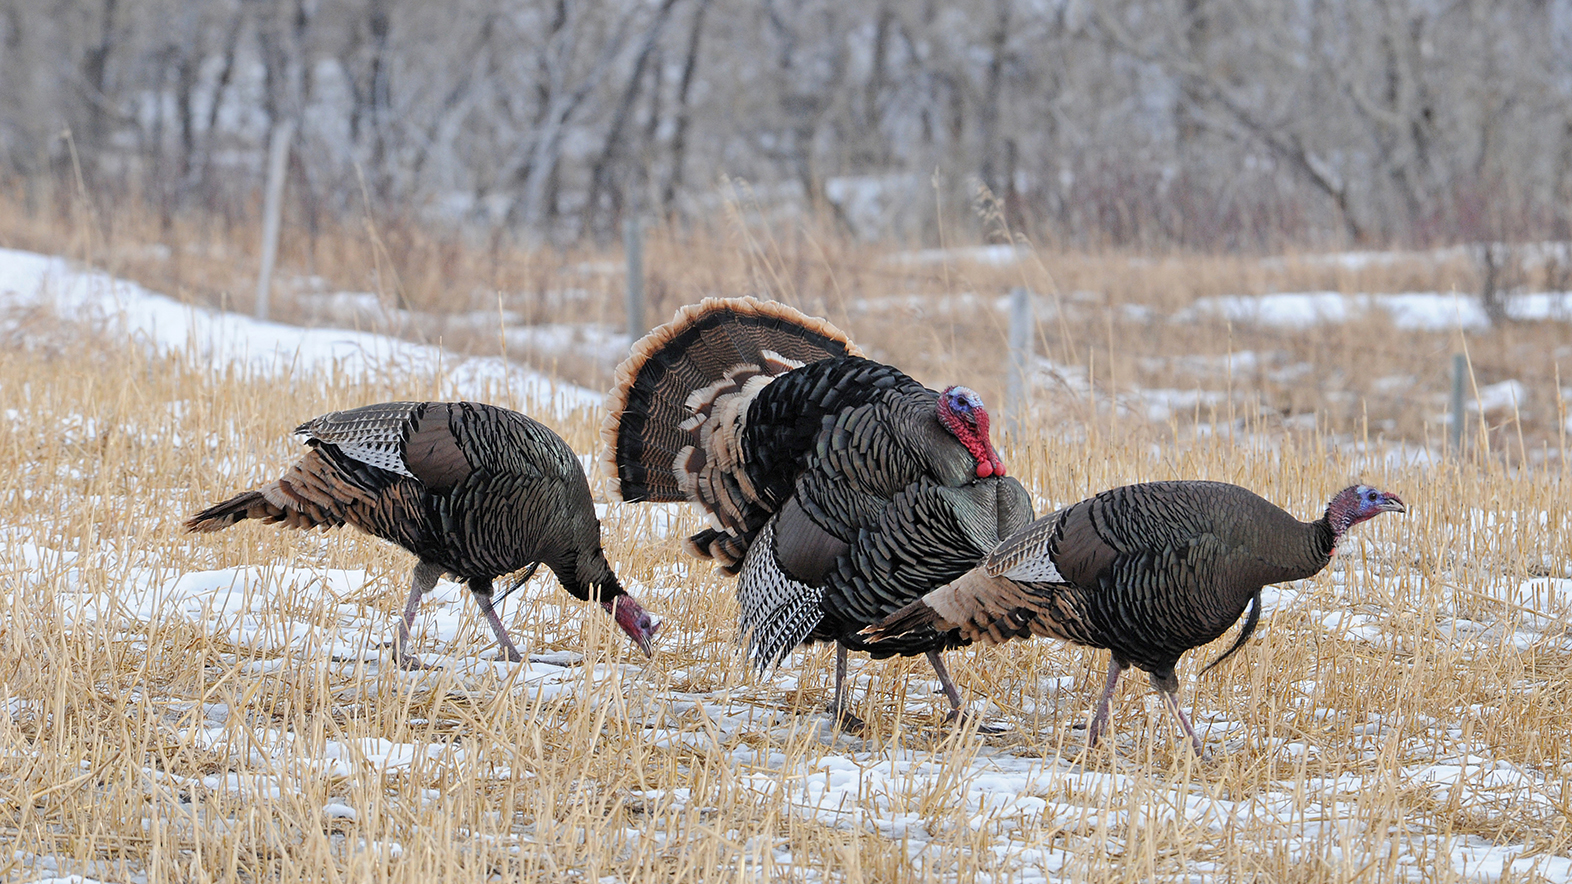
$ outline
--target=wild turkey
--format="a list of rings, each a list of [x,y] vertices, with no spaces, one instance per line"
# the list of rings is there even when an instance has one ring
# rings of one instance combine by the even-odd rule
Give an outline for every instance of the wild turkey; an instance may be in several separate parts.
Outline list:
[[[935,393],[891,366],[867,360],[839,329],[776,302],[740,298],[704,300],[640,340],[617,372],[604,427],[604,465],[612,494],[626,501],[693,501],[708,517],[709,527],[687,539],[688,551],[739,577],[740,628],[754,664],[768,670],[803,642],[834,641],[838,648],[832,714],[848,728],[861,725],[844,702],[846,651],[868,649],[858,631],[965,572],[1031,516],[1030,500],[1019,482],[1009,477],[988,437],[989,416],[975,393],[961,386]],[[938,653],[945,639],[932,631],[880,645],[875,656],[927,654],[955,711],[962,703]]]
[[[247,518],[303,529],[350,525],[402,547],[419,557],[394,648],[394,658],[407,666],[421,665],[405,651],[419,599],[446,573],[469,586],[508,661],[522,659],[493,608],[492,583],[497,577],[529,568],[512,586],[521,585],[542,562],[555,572],[563,588],[579,599],[598,601],[647,656],[659,626],[621,586],[604,555],[590,491],[580,460],[562,439],[545,426],[517,412],[472,402],[390,402],[326,414],[296,428],[311,449],[276,481],[205,509],[185,522],[191,532],[216,532]]]
[[[1233,645],[1201,672],[1217,665],[1241,647],[1258,623],[1263,585],[1313,576],[1327,565],[1337,543],[1349,528],[1380,513],[1406,511],[1400,497],[1361,484],[1344,489],[1332,499],[1323,517],[1307,524],[1243,487],[1209,481],[1167,481],[1117,487],[1048,515],[1007,539],[979,566],[864,631],[865,639],[876,644],[939,631],[955,644],[976,641],[993,643],[1039,635],[1112,651],[1106,686],[1088,732],[1088,745],[1095,745],[1108,720],[1111,698],[1120,672],[1132,665],[1145,670],[1200,755],[1203,747],[1176,698],[1175,663],[1184,652],[1219,638],[1250,604],[1250,613]]]

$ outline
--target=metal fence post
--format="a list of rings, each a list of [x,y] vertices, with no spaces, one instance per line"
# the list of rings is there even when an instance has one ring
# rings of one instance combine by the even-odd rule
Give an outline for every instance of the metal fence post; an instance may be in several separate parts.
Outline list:
[[[293,119],[286,118],[275,125],[271,134],[267,158],[268,166],[264,205],[264,223],[262,251],[255,302],[255,317],[262,320],[268,319],[271,278],[276,258],[281,225],[282,197],[287,168],[286,162],[295,127]]]
[[[1013,435],[1021,432],[1026,411],[1026,383],[1027,371],[1032,355],[1033,327],[1030,290],[1019,286],[1012,289],[1009,336],[1009,358],[1006,393],[1007,432]]]
[[[1465,355],[1460,353],[1452,356],[1449,444],[1450,451],[1461,455],[1464,423],[1464,386],[1467,367]]]
[[[642,227],[638,215],[630,213],[624,220],[624,242],[626,258],[626,302],[627,328],[631,339],[636,341],[646,333],[645,319],[644,288],[642,252]]]

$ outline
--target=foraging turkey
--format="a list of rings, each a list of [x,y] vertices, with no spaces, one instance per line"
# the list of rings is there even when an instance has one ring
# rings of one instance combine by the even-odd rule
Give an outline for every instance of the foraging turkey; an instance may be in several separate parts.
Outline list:
[[[249,518],[304,529],[350,525],[402,547],[419,557],[394,648],[394,658],[407,667],[421,665],[405,652],[418,603],[445,572],[469,587],[508,661],[522,659],[493,607],[492,580],[528,567],[512,586],[518,587],[543,563],[556,574],[562,587],[578,599],[598,601],[647,656],[659,626],[621,586],[604,555],[591,495],[582,465],[568,445],[547,427],[517,412],[472,402],[390,402],[322,415],[296,428],[311,449],[276,481],[205,509],[185,522],[189,532],[212,532]]]
[[[1175,664],[1183,653],[1219,638],[1250,605],[1250,613],[1233,645],[1201,672],[1216,666],[1240,648],[1257,625],[1264,585],[1313,576],[1327,565],[1339,540],[1352,526],[1385,512],[1406,512],[1400,497],[1361,484],[1339,491],[1319,520],[1304,523],[1256,494],[1236,485],[1205,481],[1165,481],[1117,487],[1045,516],[1003,542],[981,565],[864,631],[868,642],[901,641],[905,635],[942,633],[955,643],[1046,636],[1112,651],[1106,685],[1088,732],[1088,745],[1095,745],[1108,720],[1111,700],[1119,674],[1131,665],[1144,669],[1200,755],[1202,744],[1178,702]]]
[[[751,660],[765,671],[803,642],[837,642],[833,716],[849,728],[862,723],[846,709],[844,682],[847,650],[868,650],[879,656],[927,654],[956,715],[961,701],[938,653],[948,640],[935,630],[869,648],[858,631],[966,572],[1008,535],[1031,520],[1030,499],[1018,481],[1009,477],[988,437],[989,417],[977,395],[963,386],[931,391],[893,367],[865,359],[842,331],[777,302],[741,298],[709,299],[681,310],[673,320],[641,339],[619,369],[608,402],[603,459],[612,494],[626,501],[692,501],[708,516],[709,527],[687,539],[689,553],[711,559],[726,573],[738,574],[739,624]]]

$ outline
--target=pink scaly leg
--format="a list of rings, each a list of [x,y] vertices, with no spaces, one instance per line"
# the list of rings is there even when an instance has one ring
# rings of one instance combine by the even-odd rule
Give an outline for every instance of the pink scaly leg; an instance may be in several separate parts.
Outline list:
[[[410,634],[419,603],[425,594],[431,590],[445,571],[442,567],[433,563],[420,561],[413,570],[411,591],[407,600],[403,616],[399,624],[393,650],[393,659],[402,668],[409,670],[428,668],[407,650]]]
[[[929,651],[926,656],[938,677],[944,692],[953,708],[947,717],[946,722],[964,723],[973,717],[963,710],[961,697],[958,690],[951,679],[946,666],[943,662],[939,652]],[[978,733],[991,734],[1003,733],[1004,729],[979,722],[977,727]]]
[[[1160,691],[1160,695],[1177,718],[1183,730],[1189,737],[1197,757],[1202,758],[1208,757],[1201,741],[1179,703],[1175,693],[1167,691]]]
[[[1091,747],[1096,745],[1110,718],[1111,700],[1118,680],[1125,667],[1115,658],[1111,657],[1105,686],[1096,713],[1092,719],[1088,728],[1087,745]]]
[[[501,648],[503,660],[509,662],[519,662],[524,659],[508,635],[493,605],[491,585],[489,581],[475,581],[470,583],[470,588],[485,618],[490,625]]]

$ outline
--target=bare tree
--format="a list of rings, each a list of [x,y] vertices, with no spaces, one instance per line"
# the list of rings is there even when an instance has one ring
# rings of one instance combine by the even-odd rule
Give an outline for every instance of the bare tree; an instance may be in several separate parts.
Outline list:
[[[627,78],[608,125],[601,150],[591,166],[589,188],[582,219],[585,234],[604,234],[607,229],[596,227],[602,194],[612,188],[612,166],[618,159],[627,160],[630,153],[624,143],[634,107],[645,79],[645,71],[677,0],[661,0],[639,40]],[[613,194],[614,203],[612,216],[620,216],[622,207],[622,194],[620,188]]]
[[[698,66],[705,14],[713,0],[697,0],[693,7],[686,45],[681,56],[684,60],[674,99],[673,121],[669,149],[669,170],[661,190],[660,203],[662,212],[669,216],[674,209],[677,191],[684,186],[684,166],[687,154],[688,132],[692,119],[691,97]]]
[[[412,0],[214,0],[0,0],[0,173],[42,193],[71,169],[65,130],[99,199],[152,198],[165,218],[185,209],[250,212],[272,123],[293,114],[303,147],[290,173],[309,222],[363,211],[362,177],[377,209],[537,237],[604,236],[637,188],[671,217],[703,210],[720,175],[750,180],[759,199],[798,209],[836,192],[872,195],[886,218],[934,220],[932,182],[947,206],[964,206],[980,181],[999,196],[1012,229],[1063,241],[1260,249],[1288,244],[1483,241],[1568,235],[1572,198],[1572,8],[1530,0],[1325,0],[1299,5],[1266,0],[992,0],[980,7],[870,0],[522,0],[457,0],[444,6]],[[952,211],[944,224],[978,223],[968,211]]]

